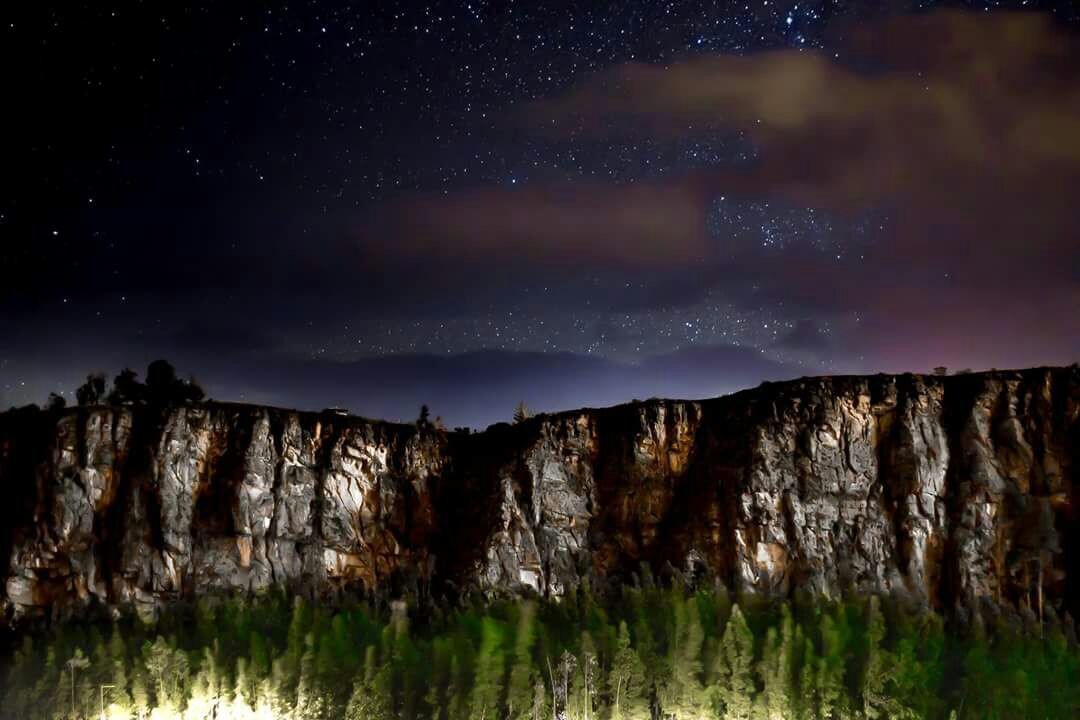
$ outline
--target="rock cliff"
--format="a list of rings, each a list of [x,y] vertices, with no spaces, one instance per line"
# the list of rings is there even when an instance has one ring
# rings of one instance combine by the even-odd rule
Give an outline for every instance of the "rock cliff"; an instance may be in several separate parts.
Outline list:
[[[164,603],[216,591],[255,591],[275,585],[316,594],[381,590],[442,593],[468,588],[560,595],[588,578],[593,587],[628,577],[646,565],[657,575],[672,567],[747,592],[837,594],[847,589],[906,594],[941,610],[983,601],[1077,614],[1080,604],[1080,523],[1073,517],[1080,452],[1080,371],[1073,367],[949,376],[820,377],[773,384],[706,401],[658,400],[547,415],[469,435],[343,416],[218,403],[170,408],[88,407],[53,413],[12,412],[0,417],[0,478],[6,493],[0,516],[0,551],[5,559],[2,604],[7,620],[80,612],[93,606],[133,608],[149,615]]]

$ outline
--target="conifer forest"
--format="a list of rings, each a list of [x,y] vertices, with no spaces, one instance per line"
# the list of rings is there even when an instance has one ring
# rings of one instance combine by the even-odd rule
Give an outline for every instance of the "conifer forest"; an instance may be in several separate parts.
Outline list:
[[[581,590],[559,601],[468,598],[453,604],[355,601],[328,607],[280,592],[252,599],[209,598],[171,609],[149,624],[134,616],[81,624],[63,623],[44,633],[25,635],[4,671],[3,716],[31,720],[93,718],[355,720],[784,720],[1076,718],[1080,703],[1080,657],[1071,621],[1049,617],[1040,622],[1033,613],[995,614],[945,621],[937,614],[877,596],[771,602],[751,597],[738,600],[722,590],[692,590],[677,582],[663,588],[647,580],[606,599]]]

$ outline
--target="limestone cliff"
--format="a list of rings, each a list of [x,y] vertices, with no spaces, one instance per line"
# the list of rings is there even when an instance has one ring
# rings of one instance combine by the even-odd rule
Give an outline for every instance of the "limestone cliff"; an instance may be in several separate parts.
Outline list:
[[[597,587],[649,566],[659,575],[668,567],[716,579],[741,592],[789,594],[798,590],[835,595],[848,588],[910,595],[937,608],[965,607],[981,600],[1075,612],[1080,608],[1080,523],[1073,517],[1080,449],[1080,372],[1075,367],[943,376],[810,377],[704,401],[658,400],[543,416],[469,435],[342,416],[217,403],[171,408],[96,407],[49,413],[11,413],[0,417],[0,478],[6,494],[0,514],[0,550],[7,561],[2,602],[7,619],[76,612],[95,605],[151,612],[165,603],[213,591],[257,591],[275,584],[314,594],[410,589],[438,593],[471,587],[559,595],[587,578]]]

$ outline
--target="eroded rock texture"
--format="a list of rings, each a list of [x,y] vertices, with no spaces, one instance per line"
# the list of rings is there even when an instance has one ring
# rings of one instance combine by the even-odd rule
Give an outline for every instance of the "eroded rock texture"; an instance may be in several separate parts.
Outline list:
[[[1073,517],[1080,438],[1080,370],[1067,368],[934,377],[909,375],[802,379],[701,402],[655,401],[545,416],[472,434],[251,406],[212,404],[157,410],[127,407],[79,408],[61,414],[13,412],[0,418],[0,478],[7,493],[0,550],[8,558],[2,603],[9,620],[102,607],[132,607],[148,615],[170,601],[216,591],[255,591],[275,585],[324,596],[342,592],[448,592],[468,588],[561,595],[587,579],[594,587],[618,581],[646,568],[715,577],[737,591],[773,594],[804,592],[835,595],[848,589],[905,594],[937,608],[966,607],[982,601],[1078,613],[1080,525]]]

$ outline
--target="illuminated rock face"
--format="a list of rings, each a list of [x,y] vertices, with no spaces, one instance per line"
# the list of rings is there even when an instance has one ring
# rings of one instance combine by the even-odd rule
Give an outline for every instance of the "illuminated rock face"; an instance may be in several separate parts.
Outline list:
[[[206,593],[283,587],[323,596],[346,592],[450,592],[466,588],[560,595],[587,579],[595,588],[626,579],[646,566],[657,576],[674,569],[700,577],[712,577],[739,591],[786,595],[799,591],[833,596],[849,589],[906,594],[939,609],[989,602],[1078,611],[1080,524],[1072,519],[1080,443],[1080,372],[1073,368],[936,377],[886,376],[803,379],[700,402],[656,401],[550,415],[469,435],[345,417],[239,405],[206,404],[159,411],[126,407],[76,409],[57,415],[6,415],[0,423],[0,480],[9,494],[0,548],[9,558],[2,601],[8,620],[98,606],[132,608],[151,615],[165,603]]]

